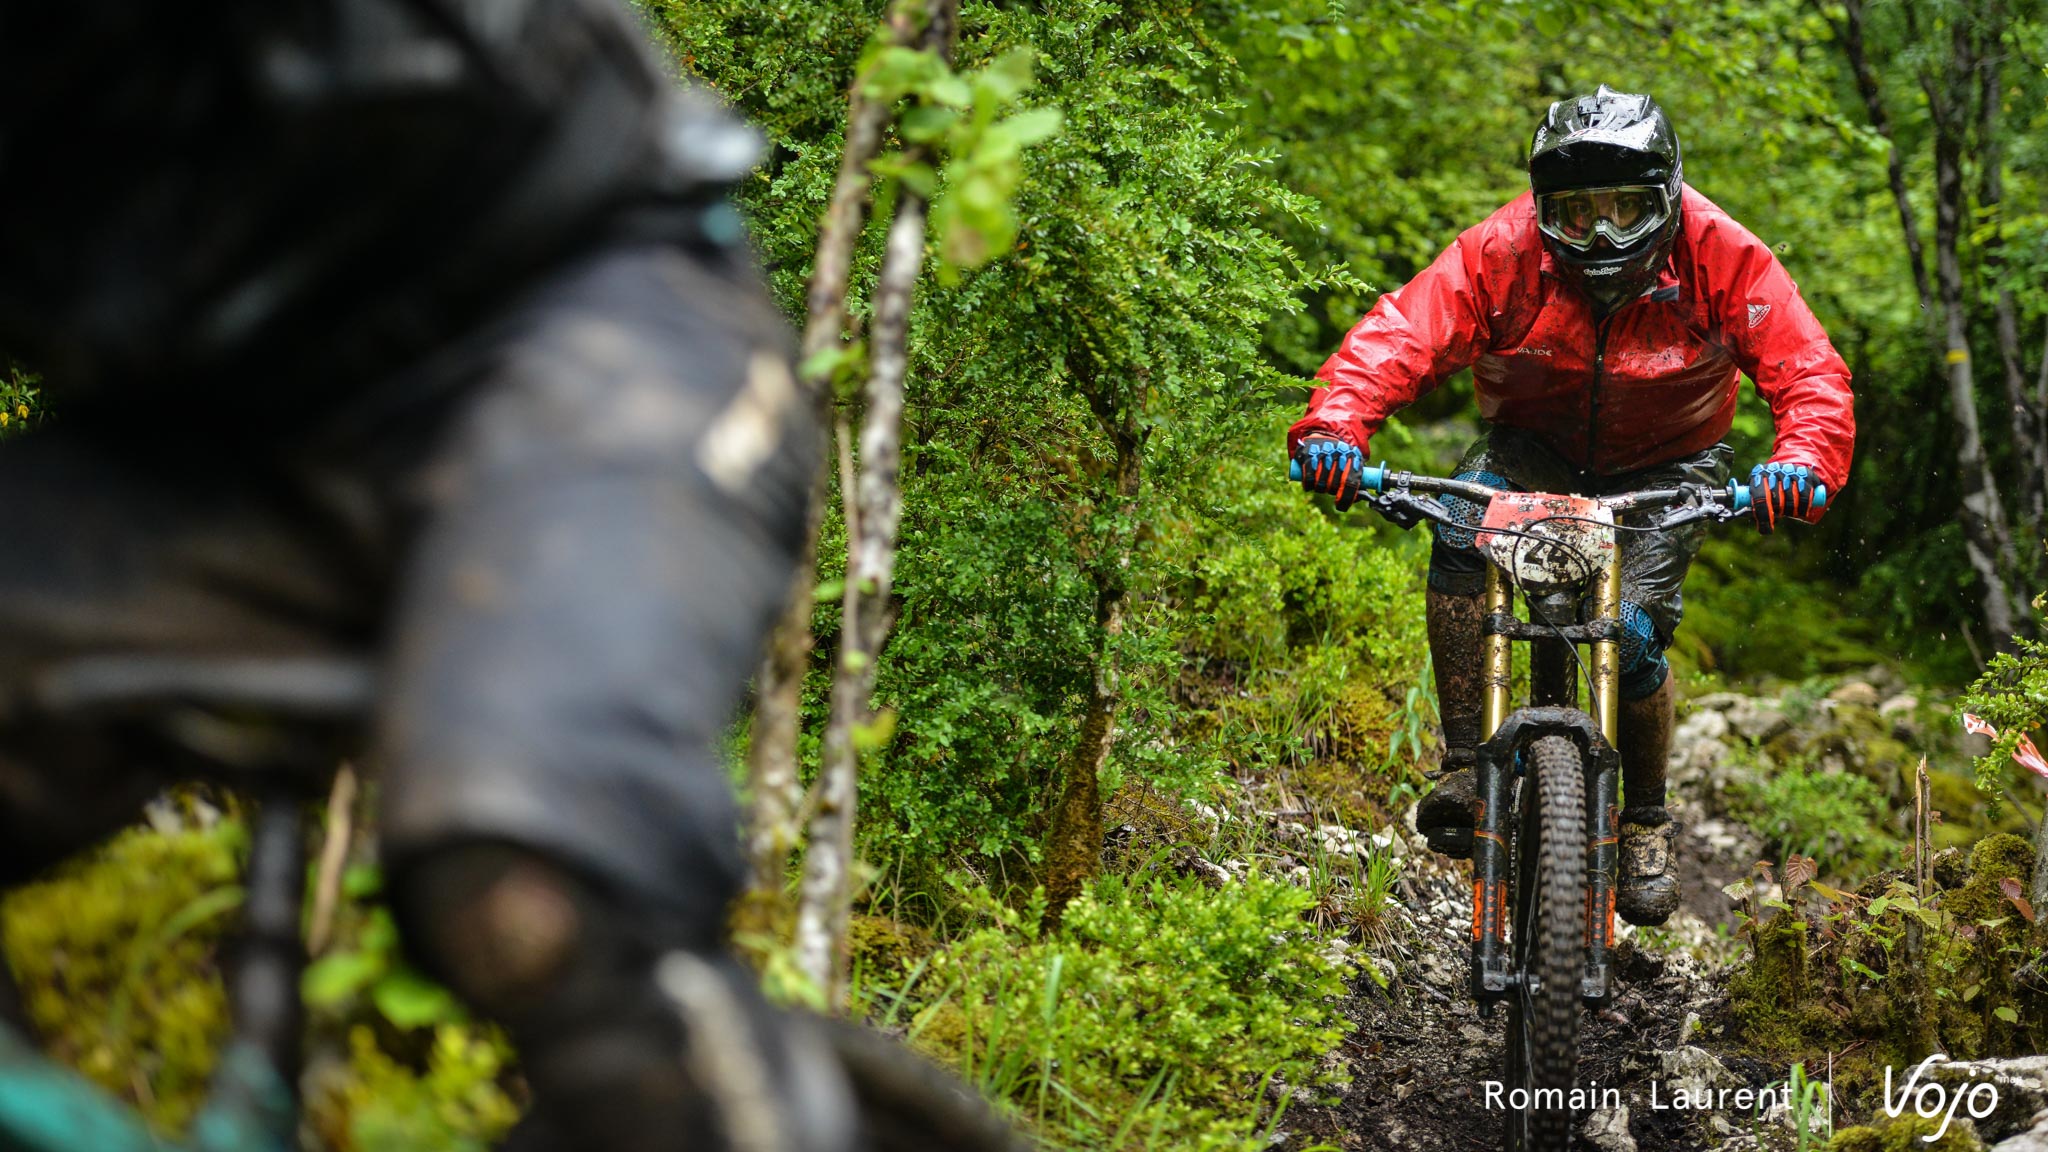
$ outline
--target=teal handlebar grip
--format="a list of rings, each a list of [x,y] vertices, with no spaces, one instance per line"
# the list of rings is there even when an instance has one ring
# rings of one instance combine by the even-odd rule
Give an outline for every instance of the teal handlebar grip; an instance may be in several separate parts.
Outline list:
[[[1730,481],[1731,506],[1736,511],[1746,511],[1752,505],[1750,486]],[[1825,509],[1828,499],[1828,491],[1825,485],[1816,484],[1814,491],[1813,507],[1817,511]]]
[[[1364,490],[1377,494],[1383,491],[1388,470],[1386,465],[1378,465],[1366,464],[1361,473],[1361,483]],[[1298,483],[1302,478],[1302,469],[1299,459],[1293,459],[1289,465],[1289,481]]]

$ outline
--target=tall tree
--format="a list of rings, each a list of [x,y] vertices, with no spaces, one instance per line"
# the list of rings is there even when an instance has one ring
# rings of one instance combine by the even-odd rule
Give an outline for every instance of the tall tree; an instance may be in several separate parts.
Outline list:
[[[842,465],[842,484],[852,479],[854,490],[845,496],[848,556],[842,596],[842,626],[818,779],[819,800],[811,826],[795,940],[798,965],[836,1008],[844,1006],[847,919],[852,895],[859,756],[876,721],[871,706],[877,663],[894,620],[891,596],[902,501],[899,479],[901,422],[912,292],[925,260],[928,195],[904,182],[899,194],[874,295],[874,324],[859,443],[859,468],[854,476]],[[957,20],[957,0],[931,0],[923,46],[943,61],[950,59]],[[919,149],[906,158],[908,165],[926,164],[929,158]]]
[[[1958,512],[1968,559],[1982,589],[1981,618],[1993,644],[2004,648],[2030,620],[2029,607],[2012,582],[2021,570],[2011,521],[1983,437],[1971,339],[1971,294],[1964,265],[1968,229],[1965,166],[1973,157],[1982,168],[1982,193],[1994,206],[2003,193],[1998,128],[2000,40],[2007,10],[1999,0],[1949,4],[1930,14],[1935,26],[1926,29],[1914,4],[1901,9],[1902,32],[1918,60],[1914,75],[1926,101],[1934,177],[1934,279],[1930,289],[1901,149],[1871,57],[1869,12],[1862,0],[1845,0],[1834,30],[1865,107],[1870,129],[1886,142],[1888,175],[1907,255],[1925,315],[1940,318],[1932,335],[1944,381],[1961,488]],[[2007,371],[2008,397],[2023,406],[2013,414],[2014,450],[2028,461],[2035,457],[2016,373]],[[1986,254],[1995,268],[1996,249]],[[2023,490],[2036,484],[2026,477]]]
[[[749,750],[750,807],[747,844],[751,886],[758,899],[779,903],[790,853],[796,845],[799,792],[797,749],[801,715],[801,692],[813,643],[814,586],[809,576],[815,566],[817,537],[827,495],[827,467],[821,464],[809,497],[802,562],[755,681],[755,706]],[[869,166],[879,152],[892,108],[867,93],[868,70],[858,71],[849,89],[844,145],[832,194],[820,226],[806,302],[806,316],[800,347],[800,381],[811,397],[822,429],[831,427],[832,376],[846,336],[848,289],[855,247],[865,220],[872,177]],[[897,0],[877,38],[879,48],[906,46],[914,34],[917,0]]]

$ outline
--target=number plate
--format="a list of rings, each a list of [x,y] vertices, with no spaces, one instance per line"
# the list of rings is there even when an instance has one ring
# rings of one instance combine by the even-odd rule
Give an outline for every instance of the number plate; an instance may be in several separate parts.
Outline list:
[[[1491,500],[1476,541],[1478,547],[1528,593],[1540,595],[1585,586],[1604,572],[1617,544],[1612,512],[1596,498],[1538,493],[1500,493]]]

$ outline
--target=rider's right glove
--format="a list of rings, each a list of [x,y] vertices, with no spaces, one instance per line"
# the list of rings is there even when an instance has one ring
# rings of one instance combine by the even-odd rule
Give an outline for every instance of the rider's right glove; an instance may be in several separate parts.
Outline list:
[[[1309,492],[1320,492],[1332,495],[1337,509],[1341,511],[1349,508],[1361,495],[1363,474],[1366,463],[1365,453],[1359,448],[1335,436],[1318,433],[1305,436],[1299,444],[1295,458],[1300,467],[1302,488]]]
[[[1789,519],[1811,522],[1814,506],[1815,483],[1811,466],[1794,463],[1771,463],[1754,466],[1750,478],[1750,508],[1759,532],[1768,534],[1774,531],[1779,521]]]

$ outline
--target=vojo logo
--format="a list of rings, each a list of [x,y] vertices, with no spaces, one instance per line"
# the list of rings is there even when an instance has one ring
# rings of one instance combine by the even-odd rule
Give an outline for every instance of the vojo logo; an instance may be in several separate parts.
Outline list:
[[[1926,1119],[1941,1118],[1940,1127],[1933,1133],[1920,1136],[1921,1141],[1933,1143],[1946,1133],[1958,1111],[1975,1120],[1981,1120],[1991,1116],[1999,1104],[1999,1093],[1996,1084],[1980,1082],[1954,1087],[1932,1080],[1921,1081],[1927,1069],[1934,1064],[1948,1061],[1947,1055],[1937,1053],[1928,1057],[1915,1067],[1895,1096],[1893,1092],[1894,1070],[1886,1066],[1883,1110],[1888,1117],[1896,1119],[1910,1106],[1915,1114]]]

